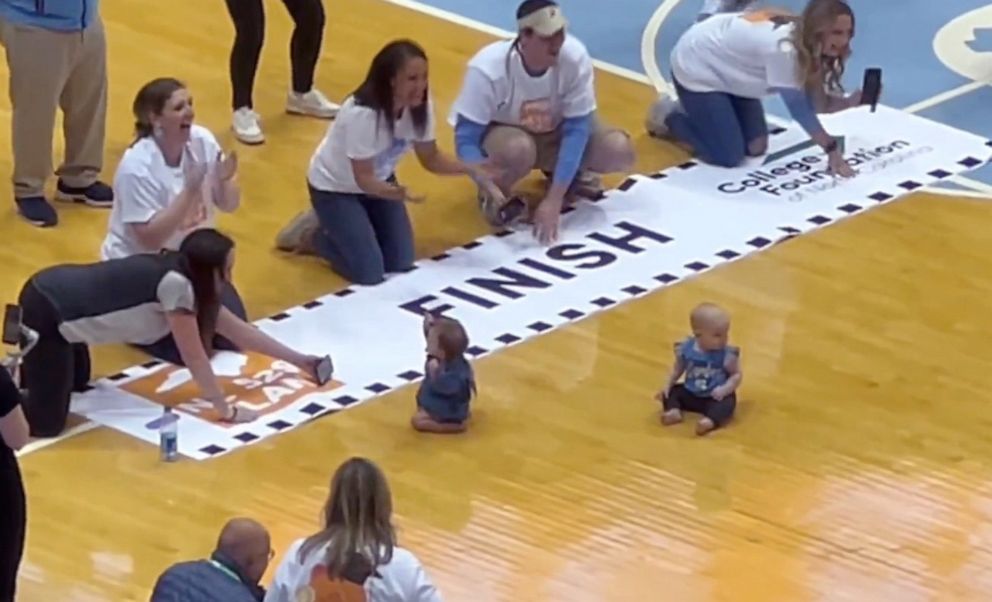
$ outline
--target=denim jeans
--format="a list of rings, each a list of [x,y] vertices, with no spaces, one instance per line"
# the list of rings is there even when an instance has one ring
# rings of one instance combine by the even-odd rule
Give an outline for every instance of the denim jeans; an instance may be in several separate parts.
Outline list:
[[[386,274],[407,271],[414,263],[414,242],[412,226],[404,203],[361,194],[343,193],[320,190],[308,185],[312,205],[320,224],[314,242],[317,252],[330,263],[333,270],[355,284],[372,285],[383,281]]]
[[[723,167],[735,167],[741,164],[748,154],[748,147],[754,140],[769,136],[762,100],[742,97],[720,92],[695,92],[688,90],[673,78],[682,109],[670,114],[666,120],[669,130],[676,137],[692,146],[699,159],[707,163]]]

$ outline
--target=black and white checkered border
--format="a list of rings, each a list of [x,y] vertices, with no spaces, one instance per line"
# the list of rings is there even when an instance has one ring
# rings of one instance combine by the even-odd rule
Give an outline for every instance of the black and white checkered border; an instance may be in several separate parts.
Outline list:
[[[627,283],[616,290],[535,320],[522,331],[502,333],[488,342],[473,344],[468,350],[469,357],[476,359],[566,325],[720,266],[812,230],[862,212],[949,177],[955,172],[938,167],[926,173],[926,177],[904,181],[891,190],[878,190],[861,199],[853,199],[831,211],[809,216],[804,222],[779,226],[775,231],[752,237],[736,248],[729,247],[710,257],[702,257],[687,263],[679,269],[654,275],[648,281]],[[351,386],[326,394],[331,402],[325,404],[313,402],[277,420],[266,423],[253,423],[231,438],[229,447],[213,444],[198,450],[206,457],[214,457],[254,443],[275,431],[285,431],[317,418],[355,406],[420,380],[423,376],[420,367],[412,367],[395,376],[357,387]],[[699,164],[695,161],[689,161],[650,175],[631,175],[615,189],[607,192],[591,202],[599,202],[629,191],[642,181],[664,179],[673,174],[692,169]],[[260,321],[279,322],[324,305],[326,299],[343,298],[358,293],[361,289],[348,287],[331,294],[288,309]],[[153,360],[102,379],[100,383],[115,386],[145,376],[163,368],[165,363]],[[408,271],[413,271],[429,262],[443,261],[458,252],[470,251],[490,241],[513,235],[514,231],[501,231],[464,244],[451,250],[418,262]],[[971,155],[958,160],[952,169],[972,169],[986,162]]]

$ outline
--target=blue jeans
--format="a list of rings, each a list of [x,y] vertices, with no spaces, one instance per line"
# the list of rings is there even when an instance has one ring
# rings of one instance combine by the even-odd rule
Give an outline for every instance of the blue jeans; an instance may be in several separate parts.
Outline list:
[[[329,262],[334,271],[355,284],[372,285],[383,281],[386,273],[404,272],[414,264],[414,242],[412,226],[404,203],[361,194],[343,193],[320,190],[308,184],[311,201],[320,225],[314,241],[317,252]]]
[[[741,164],[750,153],[748,147],[757,140],[768,137],[768,130],[763,105],[759,99],[747,98],[719,92],[694,92],[686,89],[673,77],[682,110],[671,112],[665,122],[672,134],[693,147],[697,156],[704,162],[723,167],[735,167]]]

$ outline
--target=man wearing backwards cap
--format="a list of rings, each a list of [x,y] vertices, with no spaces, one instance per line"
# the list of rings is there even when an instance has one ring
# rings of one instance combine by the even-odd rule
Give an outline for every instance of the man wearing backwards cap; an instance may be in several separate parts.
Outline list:
[[[597,174],[627,171],[634,162],[633,146],[626,132],[601,126],[595,116],[594,72],[591,58],[583,43],[565,33],[567,22],[559,6],[551,0],[525,0],[517,10],[518,34],[516,39],[496,42],[483,48],[470,61],[460,94],[454,104],[450,119],[455,128],[456,147],[459,158],[467,162],[489,161],[504,171],[497,182],[504,196],[510,197],[514,185],[537,167],[552,179],[544,198],[533,213],[535,235],[545,244],[556,240],[560,214],[566,197],[595,195],[599,190]],[[486,217],[494,225],[500,225],[499,208],[506,200],[494,198],[480,189],[479,198]]]

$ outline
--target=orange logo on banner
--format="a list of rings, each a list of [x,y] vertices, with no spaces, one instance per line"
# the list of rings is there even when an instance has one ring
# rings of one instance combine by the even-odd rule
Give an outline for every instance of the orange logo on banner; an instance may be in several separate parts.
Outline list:
[[[289,363],[253,353],[238,354],[242,361],[237,376],[222,375],[223,370],[215,370],[219,384],[229,403],[236,403],[257,411],[263,417],[285,408],[312,393],[327,392],[341,387],[343,383],[333,380],[320,387],[297,368]],[[230,426],[218,421],[219,417],[211,404],[199,398],[200,390],[187,369],[179,366],[170,366],[121,385],[122,390],[164,406],[168,406],[222,426]]]

